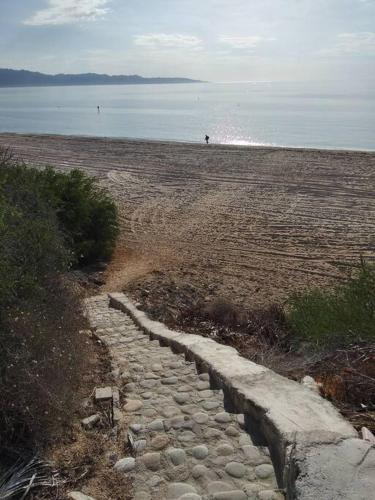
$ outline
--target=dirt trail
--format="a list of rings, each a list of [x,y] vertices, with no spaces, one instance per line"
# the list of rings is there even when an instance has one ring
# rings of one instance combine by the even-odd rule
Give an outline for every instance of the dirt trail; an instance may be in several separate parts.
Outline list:
[[[175,281],[206,288],[215,283],[218,295],[231,295],[239,302],[262,304],[282,299],[292,290],[314,284],[324,284],[342,277],[337,262],[358,260],[360,255],[374,259],[375,252],[375,153],[292,149],[237,147],[58,136],[27,136],[4,134],[0,136],[0,146],[10,146],[23,160],[36,165],[49,164],[62,169],[79,167],[100,178],[102,184],[108,188],[119,203],[122,229],[122,241],[110,274],[108,286],[113,290],[142,279],[154,270],[163,272]]]

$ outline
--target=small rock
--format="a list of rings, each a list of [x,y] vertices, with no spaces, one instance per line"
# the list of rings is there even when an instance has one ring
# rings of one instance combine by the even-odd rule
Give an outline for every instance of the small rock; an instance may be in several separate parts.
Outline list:
[[[159,476],[153,475],[150,480],[147,481],[148,486],[152,488],[154,488],[160,485],[160,483],[164,480]]]
[[[220,403],[215,401],[206,401],[202,403],[202,406],[205,410],[210,411],[210,410],[217,409],[220,405]]]
[[[231,445],[226,443],[221,443],[216,449],[216,451],[217,455],[222,456],[228,456],[233,454],[234,453],[234,449]]]
[[[114,464],[114,469],[121,472],[126,472],[130,471],[134,469],[136,464],[134,458],[132,457],[126,457],[116,462],[115,466]]]
[[[93,429],[100,420],[100,416],[99,414],[95,414],[82,420],[81,423],[82,427],[86,430],[90,430]]]
[[[178,393],[173,396],[173,397],[176,402],[181,405],[187,403],[190,399],[191,398],[189,393]]]
[[[144,455],[143,455],[140,460],[148,469],[155,471],[159,469],[160,467],[161,462],[161,458],[160,453],[148,453]]]
[[[161,380],[161,383],[165,385],[173,385],[178,383],[178,378],[174,376],[166,378],[165,378]]]
[[[134,442],[134,450],[137,455],[142,453],[146,448],[147,444],[147,441],[144,439],[140,440],[138,440]]]
[[[209,398],[213,396],[214,396],[214,392],[211,390],[202,390],[201,392],[200,390],[199,396],[202,398]]]
[[[187,385],[183,385],[177,388],[177,392],[190,392],[192,389],[193,388]]]
[[[153,393],[149,392],[144,392],[146,393],[142,393],[141,396],[144,399],[151,399],[153,397]]]
[[[205,438],[207,439],[218,438],[222,437],[222,432],[217,429],[213,428],[208,428],[204,433]]]
[[[209,475],[209,470],[206,466],[202,465],[197,465],[193,467],[192,471],[192,475],[194,479],[197,479],[203,477],[207,477],[208,473]]]
[[[134,412],[139,410],[143,406],[143,402],[139,400],[127,400],[127,403],[124,405],[123,410],[126,412]]]
[[[274,474],[274,470],[272,465],[268,464],[262,464],[255,467],[255,472],[258,478],[262,479],[266,479],[270,477],[270,476]]]
[[[196,493],[196,492],[195,488],[188,484],[184,483],[172,483],[168,486],[167,495],[167,499],[171,500],[175,500],[180,498],[183,495],[187,493]]]
[[[318,383],[310,376],[306,376],[302,379],[301,383],[303,386],[319,394],[320,392],[320,388]]]
[[[255,462],[259,461],[262,457],[261,453],[260,453],[258,448],[255,446],[249,445],[242,446],[242,448],[245,458],[251,462]],[[264,461],[264,456],[263,459]]]
[[[154,431],[164,431],[164,425],[163,420],[159,419],[157,420],[155,420],[148,425],[148,429]]]
[[[159,435],[155,437],[151,440],[151,447],[156,450],[161,450],[168,446],[169,442],[169,440],[168,436],[164,434],[165,435]]]
[[[130,424],[129,427],[132,431],[136,434],[140,433],[143,427],[141,424],[133,423],[135,424]]]
[[[135,383],[131,382],[125,385],[125,390],[128,392],[134,392],[136,389],[137,388]]]
[[[178,440],[182,442],[188,442],[193,441],[196,437],[194,433],[190,431],[184,431],[178,436]]]
[[[227,423],[231,421],[231,416],[227,412],[224,412],[216,414],[214,418],[217,422],[222,423]]]
[[[239,433],[238,429],[233,426],[228,426],[225,430],[225,434],[232,437],[238,436]]]
[[[97,388],[95,391],[95,401],[98,403],[106,402],[111,400],[112,398],[112,388],[110,387],[107,387],[103,388]]]
[[[208,455],[208,448],[204,445],[201,445],[194,447],[192,450],[193,457],[199,460],[201,460],[205,459]]]
[[[203,391],[209,389],[210,389],[210,383],[207,381],[201,381],[197,383],[196,387],[198,391]]]
[[[148,372],[143,375],[144,379],[149,380],[153,379],[154,380],[158,380],[159,378],[159,376],[154,373],[150,372]]]
[[[155,371],[163,371],[163,366],[160,364],[153,364],[151,367],[152,370]]]
[[[253,444],[249,435],[247,434],[241,434],[241,436],[239,438],[239,446],[253,445],[251,444]]]
[[[229,462],[225,467],[225,471],[231,476],[237,478],[239,478],[243,477],[246,473],[246,468],[242,463],[236,462]]]
[[[175,406],[169,406],[165,408],[163,408],[162,407],[161,412],[165,418],[170,418],[180,414],[181,413],[179,409]]]
[[[148,408],[143,411],[144,416],[151,417],[153,417],[157,415],[157,411],[153,408]]]
[[[210,379],[210,377],[208,373],[203,373],[199,375],[199,379],[205,381],[209,381]]]
[[[197,413],[192,416],[193,420],[199,424],[205,424],[209,420],[209,416],[205,413]]]
[[[186,459],[186,453],[183,449],[179,448],[171,448],[166,451],[167,455],[173,464],[173,465],[177,466],[182,464],[185,463]]]

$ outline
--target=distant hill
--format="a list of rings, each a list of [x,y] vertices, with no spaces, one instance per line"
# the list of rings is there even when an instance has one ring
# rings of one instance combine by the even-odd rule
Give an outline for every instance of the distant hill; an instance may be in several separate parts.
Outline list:
[[[137,75],[116,75],[112,76],[105,74],[88,73],[82,74],[61,74],[51,75],[23,70],[4,69],[0,68],[0,87],[47,86],[82,85],[108,85],[121,84],[125,85],[138,84],[168,84],[191,83],[197,83],[200,81],[186,78],[165,78],[161,77],[151,78],[147,78]]]

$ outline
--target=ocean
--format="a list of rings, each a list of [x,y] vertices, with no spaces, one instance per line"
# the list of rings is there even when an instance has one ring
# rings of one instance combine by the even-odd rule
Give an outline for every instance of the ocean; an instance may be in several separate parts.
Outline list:
[[[210,143],[360,150],[375,150],[375,90],[370,88],[350,89],[343,84],[259,82],[242,82],[238,83],[213,83],[146,85],[88,86],[0,88],[0,132],[59,134],[195,142],[203,142],[205,134],[210,135]]]

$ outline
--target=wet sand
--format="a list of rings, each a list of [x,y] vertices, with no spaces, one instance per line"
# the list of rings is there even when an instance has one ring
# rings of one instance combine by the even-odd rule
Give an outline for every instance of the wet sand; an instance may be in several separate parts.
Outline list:
[[[160,276],[166,276],[177,284],[182,283],[205,288],[215,286],[216,294],[233,297],[238,302],[261,304],[283,299],[293,290],[308,286],[330,283],[343,277],[339,262],[358,262],[360,255],[375,260],[375,153],[347,151],[337,151],[176,143],[62,136],[0,134],[0,146],[10,147],[20,158],[33,165],[51,165],[64,170],[78,167],[99,178],[102,185],[109,189],[119,204],[121,219],[122,236],[107,287],[117,289],[148,277],[156,270],[156,281],[160,287]]]

